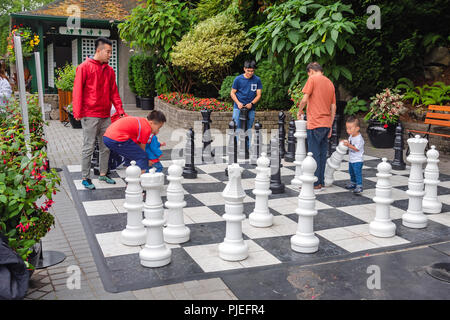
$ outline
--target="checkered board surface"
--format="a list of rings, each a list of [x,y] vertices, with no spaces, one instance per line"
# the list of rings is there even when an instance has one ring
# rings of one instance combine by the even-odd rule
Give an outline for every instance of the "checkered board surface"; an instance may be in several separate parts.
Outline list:
[[[281,264],[301,265],[353,256],[359,256],[436,242],[450,239],[450,176],[441,173],[438,194],[443,206],[441,214],[428,214],[429,224],[425,229],[411,229],[403,226],[401,218],[408,208],[407,190],[409,170],[392,171],[392,195],[395,200],[391,206],[391,218],[397,227],[395,236],[391,238],[378,238],[369,234],[369,223],[374,219],[376,205],[372,199],[375,194],[377,166],[381,159],[365,156],[363,171],[363,193],[357,196],[343,188],[349,181],[347,155],[335,175],[335,184],[316,194],[316,208],[319,212],[314,218],[314,231],[320,242],[318,252],[311,254],[303,254],[292,251],[289,238],[296,233],[298,217],[296,212],[299,190],[289,182],[294,178],[295,164],[282,161],[281,176],[286,188],[285,193],[269,196],[270,211],[274,216],[273,226],[266,228],[251,227],[247,218],[242,224],[243,236],[249,247],[248,259],[238,262],[223,261],[218,254],[218,245],[224,240],[226,223],[222,216],[225,210],[222,194],[228,180],[224,172],[227,163],[195,165],[198,172],[198,179],[184,179],[183,184],[187,205],[184,209],[184,219],[191,232],[190,241],[179,245],[166,245],[173,250],[171,264],[158,268],[147,268],[140,265],[139,252],[144,246],[130,247],[120,243],[120,233],[126,227],[127,215],[123,206],[125,199],[125,169],[113,171],[111,175],[117,183],[113,186],[92,177],[97,190],[87,191],[81,184],[80,165],[69,166],[64,169],[88,239],[101,277],[106,290],[113,292],[146,288],[184,281],[219,276],[224,273],[232,273],[247,268],[275,268]],[[244,170],[242,174],[242,185],[247,195],[244,200],[244,212],[247,217],[254,210],[255,198],[252,192],[256,175],[255,165],[240,163]],[[166,158],[162,162],[165,175],[172,160]],[[167,200],[163,191],[163,204]],[[166,176],[165,188],[168,183]]]

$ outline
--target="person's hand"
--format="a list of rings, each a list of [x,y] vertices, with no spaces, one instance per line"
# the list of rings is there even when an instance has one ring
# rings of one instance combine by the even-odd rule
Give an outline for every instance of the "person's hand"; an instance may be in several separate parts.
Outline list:
[[[303,114],[304,114],[302,109],[299,109],[298,113],[297,114],[297,118],[298,120],[302,119]]]
[[[328,139],[331,138],[332,132],[332,128],[330,128],[328,136]]]
[[[166,143],[165,142],[161,142],[160,145],[161,146],[166,146]]]
[[[83,118],[75,118],[75,120],[79,121]]]
[[[252,104],[250,103],[249,103],[244,106],[248,109],[251,109],[252,108]]]
[[[237,105],[240,110],[244,105],[243,104],[239,102]]]
[[[344,146],[348,147],[349,146],[349,142],[346,140],[342,140],[344,145]]]

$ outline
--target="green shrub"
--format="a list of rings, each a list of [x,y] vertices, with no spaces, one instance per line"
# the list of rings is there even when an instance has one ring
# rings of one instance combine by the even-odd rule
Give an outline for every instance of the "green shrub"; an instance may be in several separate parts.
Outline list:
[[[134,55],[130,57],[128,64],[128,82],[130,90],[132,93],[136,94],[136,90],[134,76],[134,72],[135,66],[134,68],[136,58],[135,58],[136,56]]]
[[[139,97],[155,97],[155,75],[154,71],[155,65],[153,57],[144,55],[136,55],[134,59],[133,70],[133,76],[136,93]]]
[[[246,39],[242,24],[236,21],[234,17],[223,13],[201,22],[188,32],[174,47],[171,53],[171,61],[173,65],[184,69],[197,75],[200,80],[205,83],[212,84],[218,91],[225,76],[230,73],[230,66],[235,58],[244,51],[245,47],[250,43],[250,39]]]
[[[228,101],[232,101],[230,94],[234,80],[239,74],[237,72],[236,74],[231,76],[227,76],[223,81],[219,92],[219,96],[221,100]]]
[[[226,10],[232,2],[232,0],[200,0],[197,5],[197,6],[198,7],[193,10],[195,16],[197,17],[198,21],[202,21],[207,19],[220,13]]]
[[[357,97],[353,97],[352,99],[348,101],[344,110],[344,114],[347,115],[354,115],[358,113],[359,112],[364,111],[364,112],[368,111],[367,105],[366,101],[361,99],[361,100]]]
[[[55,86],[59,89],[65,91],[72,91],[74,83],[76,71],[76,66],[67,63],[65,66],[60,68],[56,69],[56,77]]]

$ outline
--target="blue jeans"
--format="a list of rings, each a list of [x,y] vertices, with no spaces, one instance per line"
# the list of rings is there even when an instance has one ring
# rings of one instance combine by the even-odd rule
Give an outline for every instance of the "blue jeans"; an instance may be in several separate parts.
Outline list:
[[[251,129],[253,125],[255,118],[255,108],[253,108],[249,110],[248,115],[247,125],[248,135],[248,147],[250,150],[250,148],[252,133]],[[238,130],[237,131],[241,129],[239,117],[240,115],[240,109],[238,108],[234,108],[232,118],[236,124]]]
[[[357,162],[353,163],[349,163],[349,173],[351,178],[351,182],[357,185],[358,186],[362,187],[362,170],[363,162]]]
[[[155,162],[157,163],[152,163],[154,164],[150,167],[149,168],[149,169],[154,168],[156,168],[156,172],[162,172],[163,170],[163,164],[162,166],[161,162]]]
[[[317,164],[317,168],[315,172],[315,176],[319,179],[313,184],[316,186],[320,184],[324,187],[324,175],[328,145],[328,136],[330,128],[324,127],[321,127],[313,129],[307,129],[307,136],[308,152],[313,152],[313,157]]]
[[[124,157],[125,159],[125,164],[133,160],[136,161],[136,165],[142,170],[148,170],[149,166],[148,165],[148,158],[147,154],[140,146],[130,139],[122,142],[113,140],[103,135],[103,140],[105,145],[111,150]]]

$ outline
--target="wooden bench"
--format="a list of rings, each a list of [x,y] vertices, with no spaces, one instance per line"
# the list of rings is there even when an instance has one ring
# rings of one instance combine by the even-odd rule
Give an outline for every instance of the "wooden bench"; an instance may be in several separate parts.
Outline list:
[[[429,135],[440,136],[450,138],[450,134],[446,134],[431,132],[431,126],[434,125],[441,127],[445,127],[450,128],[450,106],[428,105],[428,111],[425,118],[424,124],[428,124],[428,128],[427,131],[424,131],[408,129],[408,136],[413,137],[417,134],[424,134],[420,137],[428,139],[427,150],[429,149]],[[409,147],[406,154],[409,155]]]

